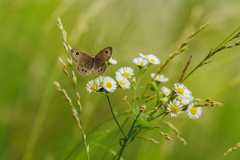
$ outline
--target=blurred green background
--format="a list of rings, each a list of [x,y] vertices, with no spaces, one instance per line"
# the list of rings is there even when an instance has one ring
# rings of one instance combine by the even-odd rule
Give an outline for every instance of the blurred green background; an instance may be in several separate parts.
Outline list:
[[[0,5],[0,45],[1,55],[0,62],[1,66],[0,81],[0,159],[22,159],[26,160],[35,159],[53,160],[58,159],[86,159],[80,132],[74,119],[69,105],[54,88],[53,81],[58,81],[66,90],[70,97],[74,96],[72,86],[67,77],[62,71],[58,60],[59,56],[66,62],[66,55],[62,43],[62,35],[56,24],[57,17],[61,17],[63,25],[68,34],[68,43],[74,48],[78,48],[87,52],[94,56],[99,51],[105,47],[113,46],[113,58],[117,60],[119,64],[110,66],[105,75],[114,77],[117,69],[124,66],[134,67],[136,77],[139,75],[137,68],[132,62],[133,57],[138,57],[138,53],[151,54],[157,55],[162,62],[173,52],[178,49],[179,45],[193,32],[206,22],[210,22],[209,26],[192,39],[189,45],[189,50],[172,60],[162,73],[170,79],[165,85],[171,88],[178,78],[190,54],[194,53],[193,59],[188,72],[201,61],[211,49],[215,47],[234,30],[239,26],[240,4],[239,0],[226,1],[222,0],[215,1],[203,0],[190,1],[186,0],[179,1],[175,0],[170,1],[120,0],[62,0],[34,0],[30,1],[24,0],[1,0]],[[136,159],[143,160],[147,159],[158,160],[192,159],[196,160],[209,159],[218,159],[230,148],[240,141],[240,84],[240,46],[232,49],[227,49],[213,57],[213,62],[197,70],[185,83],[192,92],[194,97],[203,98],[211,97],[215,100],[223,103],[225,107],[203,108],[203,113],[200,119],[192,120],[185,113],[177,118],[166,117],[166,119],[175,125],[180,131],[183,138],[189,143],[185,146],[178,142],[172,130],[163,124],[159,130],[169,133],[175,142],[168,141],[162,136],[155,132],[146,132],[145,137],[155,139],[161,143],[155,144],[139,139],[127,147],[123,154],[125,160]],[[95,93],[88,93],[85,88],[87,82],[97,77],[92,73],[90,76],[84,77],[77,74],[78,82],[77,90],[80,92],[83,109],[83,125],[90,148],[91,158],[97,160],[102,158],[108,146],[118,131],[116,125],[113,120],[105,96]],[[121,99],[126,95],[132,98],[132,90],[123,91],[119,89],[111,95],[112,104],[119,109],[127,106]],[[141,83],[144,87],[152,72],[156,71],[159,66],[152,66],[146,73]],[[240,158],[240,148],[221,159],[234,160]],[[114,141],[115,146],[108,153],[105,159],[109,159],[113,156],[111,152],[119,150],[118,140]],[[127,132],[131,124],[131,118],[124,128]],[[118,117],[120,124],[125,120],[126,116]],[[120,133],[117,138],[121,137]]]

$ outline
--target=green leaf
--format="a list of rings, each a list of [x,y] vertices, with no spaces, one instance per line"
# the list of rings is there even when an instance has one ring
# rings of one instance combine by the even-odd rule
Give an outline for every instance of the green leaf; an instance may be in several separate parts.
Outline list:
[[[117,111],[116,106],[113,110],[114,116],[117,117]]]
[[[146,114],[142,114],[138,117],[147,118],[150,116]]]
[[[136,127],[142,129],[147,129],[152,127],[156,125],[152,123],[145,120],[138,119],[136,122],[141,125],[136,126]]]
[[[154,112],[154,110],[150,110],[150,111],[143,113],[145,114],[149,114],[153,112]]]

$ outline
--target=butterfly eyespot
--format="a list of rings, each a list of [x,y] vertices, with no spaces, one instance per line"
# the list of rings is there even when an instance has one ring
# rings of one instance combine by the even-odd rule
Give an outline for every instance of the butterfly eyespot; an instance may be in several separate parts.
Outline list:
[[[79,52],[76,52],[76,55],[79,55]]]
[[[106,55],[108,52],[109,51],[105,51]]]

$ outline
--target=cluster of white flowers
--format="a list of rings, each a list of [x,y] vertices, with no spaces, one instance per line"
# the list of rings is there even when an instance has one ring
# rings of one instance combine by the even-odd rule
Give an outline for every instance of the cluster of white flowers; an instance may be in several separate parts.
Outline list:
[[[168,105],[167,110],[170,114],[172,117],[176,117],[180,114],[182,113],[183,107],[185,105],[187,105],[187,113],[190,118],[196,119],[200,117],[202,112],[202,108],[200,107],[195,107],[193,103],[191,103],[194,99],[190,90],[188,90],[186,86],[183,84],[178,83],[174,84],[174,90],[177,96],[172,100],[174,101],[170,101]],[[162,87],[161,89],[164,95],[167,96],[170,94],[170,90],[168,88],[164,87],[164,88]]]
[[[146,65],[150,63],[151,64],[156,64],[154,65],[160,64],[160,60],[154,55],[150,54],[148,55],[144,55],[141,53],[139,53],[140,57],[136,58],[133,59],[133,64],[134,62],[137,66],[141,67],[145,67],[148,66]]]
[[[132,68],[128,67],[123,67],[119,69],[116,73],[116,77],[115,77],[117,81],[119,86],[123,89],[128,89],[130,88],[130,84],[129,79],[132,78],[133,74],[134,75],[133,71],[134,71]]]
[[[133,71],[134,71],[132,68],[128,67],[121,67],[116,73],[116,82],[113,78],[105,76],[100,76],[94,80],[92,80],[88,82],[86,87],[87,91],[92,92],[101,91],[99,90],[104,89],[109,92],[114,92],[117,88],[118,86],[123,89],[129,89],[130,87],[130,82],[128,79],[132,77],[134,75]]]
[[[101,89],[102,88],[106,89],[109,92],[114,92],[114,89],[115,91],[117,87],[116,82],[113,78],[104,76],[100,76],[94,80],[92,80],[87,83],[87,88],[86,86],[87,92],[88,90],[91,94],[91,92],[95,92]]]

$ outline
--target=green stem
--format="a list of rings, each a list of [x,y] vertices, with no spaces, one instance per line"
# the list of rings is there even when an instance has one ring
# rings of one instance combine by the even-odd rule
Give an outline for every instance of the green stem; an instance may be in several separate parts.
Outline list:
[[[117,124],[120,130],[126,139],[126,136],[118,122],[113,112],[112,106],[108,95],[106,95],[106,96],[108,100],[109,105],[111,110],[111,112],[115,120],[115,121]]]
[[[120,159],[123,152],[126,147],[127,142],[129,141],[129,137],[131,133],[138,118],[140,114],[141,113],[139,113],[134,121],[128,134],[128,139],[127,137],[124,141],[124,145],[123,143],[121,150],[119,152],[118,160]],[[155,117],[152,118],[148,121],[151,121],[161,116],[167,112],[164,112],[160,114]],[[141,130],[141,129],[137,132],[139,133]],[[133,137],[131,138],[134,138],[137,134]]]
[[[152,63],[150,63],[145,70],[143,70],[142,74],[140,71],[140,76],[136,85],[136,89],[135,87],[136,90],[138,85],[139,84],[140,80],[141,79],[143,75],[151,64]],[[139,106],[141,100],[148,89],[148,87],[146,87],[143,93],[139,99],[137,103],[137,106]],[[135,96],[134,98],[134,104],[135,102]]]
[[[234,34],[240,29],[240,26],[235,30],[225,39],[211,52],[214,53],[219,47],[221,47],[224,43],[226,44],[227,43],[232,40],[231,38],[229,41],[227,41]],[[226,41],[227,41],[227,42]],[[225,43],[226,42],[226,43]]]
[[[231,35],[234,35],[240,28],[240,26],[234,31],[226,38],[213,50],[196,66],[184,79],[182,82],[186,80],[195,70],[202,66],[204,62],[214,55],[214,54],[211,53],[215,53],[215,51],[221,47],[223,45],[224,45],[232,40],[233,38],[228,41],[229,38],[233,36]]]
[[[187,76],[183,79],[182,84],[193,72],[201,66],[202,66],[202,64],[205,59],[199,63]]]
[[[80,121],[80,124],[82,128],[81,129],[81,134],[84,142],[85,152],[86,150],[87,159],[90,160],[89,153],[87,148],[87,144],[86,140],[85,136],[86,138],[83,128],[83,126],[81,114],[81,109],[80,108],[82,107],[77,104],[79,108],[79,112],[78,116]],[[73,83],[75,95],[76,102],[77,100],[77,96],[76,95],[77,91],[76,93],[76,88],[74,84]],[[71,68],[72,70],[72,67]]]
[[[148,121],[154,120],[152,118],[152,116],[158,111],[153,111],[155,112],[151,112],[149,115]],[[158,105],[158,109],[162,106],[162,102]]]
[[[134,86],[133,89],[133,98],[134,98],[133,102],[133,106],[135,109],[136,99],[136,90]],[[128,102],[127,101],[127,103],[128,103]],[[130,106],[130,105],[129,104],[129,106]],[[132,108],[132,107],[131,106],[131,108]]]
[[[78,117],[79,117],[81,128],[82,126],[81,130],[81,134],[84,142],[85,152],[86,150],[87,159],[90,160],[89,153],[87,148],[87,144],[86,140],[85,136],[86,138],[83,128],[83,126],[81,114],[82,114],[81,110],[81,106],[77,103],[78,99],[77,98],[77,94],[76,87],[72,79],[72,82],[74,90],[75,98],[77,105],[79,109]],[[71,72],[72,78],[73,80],[73,72],[72,74],[73,70],[72,65],[70,65]],[[70,57],[70,53],[68,52],[67,52],[69,57]]]
[[[130,104],[128,103],[130,102],[126,101],[130,109],[134,115],[138,115],[137,114]]]
[[[128,138],[125,138],[124,143],[119,153],[118,160],[120,159],[123,152],[129,139],[129,137],[131,133],[138,118],[140,114],[140,112],[135,119],[132,125],[130,131],[129,129]]]
[[[150,121],[151,121],[161,116],[167,112],[163,112],[158,115],[154,117],[152,117]]]

